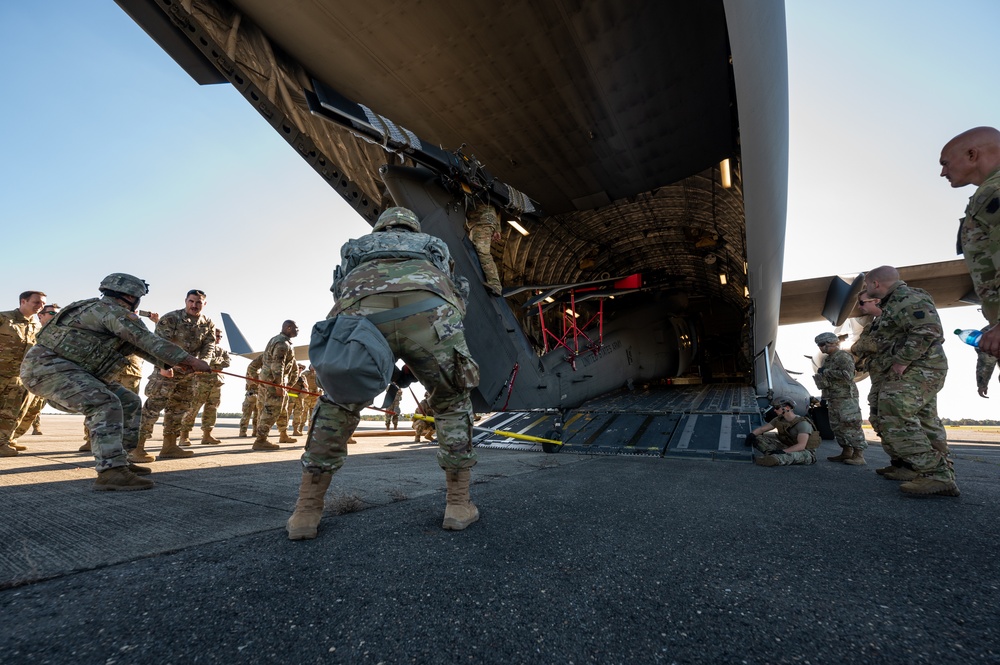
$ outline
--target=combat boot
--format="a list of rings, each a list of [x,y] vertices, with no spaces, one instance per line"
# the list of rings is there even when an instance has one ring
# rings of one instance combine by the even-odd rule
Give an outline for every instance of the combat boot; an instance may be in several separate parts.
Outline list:
[[[893,470],[883,474],[883,478],[896,481],[911,481],[918,478],[919,474],[909,468],[903,467],[898,467]]]
[[[189,439],[189,431],[183,429],[180,433],[177,443],[180,446],[187,447],[192,445]]]
[[[152,472],[151,468],[138,465],[129,462],[127,466],[128,470],[134,474],[138,476],[150,475]]]
[[[280,449],[280,446],[269,442],[266,436],[258,436],[253,443],[252,450],[261,451],[267,451]]]
[[[469,489],[471,474],[470,469],[461,469],[457,470],[445,471],[447,484],[446,507],[442,528],[449,530],[463,530],[479,519],[479,512],[476,506],[470,501]]]
[[[244,438],[248,437],[247,429],[242,427],[239,431],[239,436],[240,438]]]
[[[293,429],[292,435],[295,436],[302,436],[303,434],[301,430],[299,429]]]
[[[34,428],[31,433],[33,435],[43,435],[43,432],[38,428]]]
[[[780,462],[775,456],[771,455],[765,455],[763,456],[755,457],[754,462],[755,464],[760,466],[769,467],[780,466]]]
[[[859,448],[852,448],[853,456],[849,459],[844,460],[844,463],[850,465],[859,466],[866,465],[866,461],[864,457],[864,450]]]
[[[203,430],[203,436],[200,444],[207,445],[214,445],[221,444],[221,440],[216,438],[211,435],[211,429],[206,429],[208,430]]]
[[[2,444],[4,445],[0,445],[0,457],[10,457],[18,455],[18,451],[14,448],[7,444]]]
[[[149,479],[140,478],[126,467],[122,466],[106,470],[98,474],[98,478],[95,482],[93,489],[97,491],[125,491],[142,490],[152,488],[155,483]]]
[[[835,462],[843,462],[853,457],[853,448],[849,447],[842,447],[842,451],[839,455],[827,457],[828,461]]]
[[[140,440],[135,448],[128,451],[127,458],[130,463],[146,463],[154,461],[154,457],[145,451],[144,448],[145,440]],[[90,445],[88,441],[87,446],[87,450],[90,450]]]
[[[78,449],[79,452],[91,452],[92,450],[91,444],[88,440],[85,443],[81,445]]]
[[[293,513],[287,522],[286,529],[290,540],[312,539],[316,537],[324,506],[324,497],[333,477],[333,473],[321,473],[315,474],[304,470],[300,483],[299,496]]]
[[[17,451],[22,451],[26,450],[26,446],[17,443],[17,439],[13,439],[9,441],[9,446]]]
[[[297,442],[297,439],[290,437],[287,433],[287,429],[281,429],[279,433],[279,443],[293,443]]]
[[[177,444],[177,439],[176,435],[170,435],[164,434],[163,445],[160,452],[156,458],[157,460],[170,459],[178,459],[189,458],[193,456],[194,452],[181,449]]]
[[[900,485],[900,489],[905,493],[919,495],[936,495],[956,497],[960,496],[960,492],[954,480],[943,480],[932,478],[925,476],[919,476],[913,480]]]

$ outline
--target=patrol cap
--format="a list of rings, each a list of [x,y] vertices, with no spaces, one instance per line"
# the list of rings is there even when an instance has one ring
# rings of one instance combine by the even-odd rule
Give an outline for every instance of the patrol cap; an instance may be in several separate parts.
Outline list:
[[[416,232],[421,232],[420,222],[414,212],[406,208],[400,207],[392,207],[385,210],[379,217],[373,228],[373,232],[382,231],[391,227],[404,227]]]
[[[831,332],[825,332],[816,336],[814,340],[817,345],[829,343],[837,343],[840,341],[837,335]]]
[[[99,291],[114,291],[139,298],[149,293],[148,284],[144,281],[134,276],[123,273],[112,273],[103,279],[99,287]]]
[[[796,403],[793,399],[786,397],[777,397],[772,400],[771,405],[772,407],[777,408],[781,406],[788,406],[795,409]]]

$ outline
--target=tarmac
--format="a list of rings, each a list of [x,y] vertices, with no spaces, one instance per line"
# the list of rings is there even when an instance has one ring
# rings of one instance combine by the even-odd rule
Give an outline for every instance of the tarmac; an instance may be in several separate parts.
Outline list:
[[[482,518],[463,532],[443,531],[444,475],[434,462],[435,444],[417,444],[405,433],[361,437],[331,488],[317,540],[289,542],[283,528],[297,497],[301,441],[274,452],[254,452],[229,420],[216,427],[221,446],[194,445],[191,459],[151,463],[156,488],[138,492],[93,492],[93,458],[80,452],[82,418],[45,414],[42,435],[21,438],[28,450],[0,461],[0,499],[6,510],[0,531],[0,663],[33,663],[1000,663],[1000,566],[997,562],[1000,497],[1000,435],[968,428],[950,434],[961,497],[908,497],[873,471],[888,460],[877,444],[867,451],[868,467],[826,462],[839,448],[825,441],[816,466],[764,468],[741,462],[480,449],[472,491]],[[159,450],[159,429],[147,449]]]

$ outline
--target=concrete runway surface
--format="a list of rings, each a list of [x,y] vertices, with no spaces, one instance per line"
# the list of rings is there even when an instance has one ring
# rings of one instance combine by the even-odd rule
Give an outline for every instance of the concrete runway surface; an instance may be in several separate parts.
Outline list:
[[[250,451],[250,439],[236,438],[235,422],[223,420],[215,432],[223,445],[194,445],[192,459],[150,463],[158,487],[142,492],[93,492],[93,458],[76,450],[81,442],[82,417],[45,414],[42,435],[22,437],[29,450],[0,461],[0,661],[7,663],[1000,663],[1000,535],[1000,437],[995,430],[950,430],[961,497],[910,497],[873,472],[888,459],[877,445],[868,451],[869,466],[859,468],[825,461],[840,449],[824,441],[818,465],[765,469],[748,463],[481,450],[472,492],[483,518],[463,532],[443,532],[444,477],[434,460],[434,444],[416,444],[404,433],[359,438],[344,469],[334,479],[317,540],[288,542],[283,528],[297,495],[301,442],[271,453]],[[377,432],[383,424],[364,422],[362,428]],[[159,449],[159,428],[147,449]]]

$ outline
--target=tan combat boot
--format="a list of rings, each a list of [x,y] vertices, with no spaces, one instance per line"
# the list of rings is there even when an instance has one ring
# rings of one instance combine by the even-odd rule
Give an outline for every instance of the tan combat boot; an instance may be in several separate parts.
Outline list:
[[[137,445],[137,447],[129,451],[128,452],[127,458],[130,463],[146,463],[154,461],[154,457],[145,451],[144,448],[145,440],[140,440]],[[90,445],[88,441],[87,446],[87,450],[90,450]]]
[[[447,490],[446,507],[442,528],[449,530],[463,530],[479,519],[479,512],[476,506],[470,500],[469,492],[470,478],[471,474],[469,468],[451,471],[446,471]]]
[[[10,457],[18,455],[18,451],[14,448],[7,444],[2,444],[4,445],[0,445],[0,457]]]
[[[162,449],[156,458],[157,460],[170,459],[180,459],[193,457],[194,452],[183,450],[177,444],[176,435],[165,435],[164,436]]]
[[[292,436],[302,436],[303,433],[302,433],[301,429],[295,428],[293,428]]]
[[[245,438],[248,436],[247,429],[245,428],[240,428],[239,433],[239,437],[241,438]]]
[[[769,454],[761,456],[754,458],[754,463],[759,466],[769,467],[780,466],[780,462],[774,455]]]
[[[842,451],[839,455],[827,457],[828,461],[835,462],[843,462],[853,457],[853,448],[849,447],[842,447]]]
[[[913,480],[900,485],[900,489],[905,493],[919,495],[936,495],[956,497],[960,496],[960,492],[955,481],[937,479],[924,476],[919,476]]]
[[[296,443],[297,439],[290,437],[287,433],[287,429],[281,429],[279,433],[279,443]]]
[[[261,451],[279,450],[281,446],[269,442],[266,436],[258,436],[253,443],[252,450]]]
[[[26,446],[19,444],[16,439],[10,440],[8,445],[12,448],[18,451],[23,451],[27,449]]]
[[[312,539],[316,537],[324,506],[324,497],[332,479],[333,473],[324,473],[314,474],[304,470],[300,483],[299,495],[294,512],[287,522],[286,529],[290,540]]]
[[[34,428],[31,433],[33,435],[43,435],[43,432],[38,428]]]
[[[192,445],[189,439],[189,430],[181,430],[177,443],[180,446],[187,447]]]
[[[886,479],[897,481],[911,481],[917,478],[920,475],[911,469],[904,467],[896,467],[895,469],[884,474],[882,477]]]
[[[90,452],[92,451],[91,442],[87,441],[79,447],[78,451],[81,452]]]
[[[142,490],[152,488],[155,484],[153,481],[139,477],[128,469],[128,467],[122,466],[120,467],[115,467],[99,473],[98,478],[95,482],[93,489],[97,491],[127,491]]]
[[[859,466],[866,465],[866,461],[864,457],[864,450],[859,448],[852,448],[853,456],[849,459],[844,460],[844,463],[850,465]]]
[[[203,436],[200,444],[207,445],[214,445],[221,444],[221,440],[216,438],[211,435],[211,429],[206,429],[208,430],[203,430]]]
[[[152,473],[152,469],[148,467],[137,465],[129,462],[127,466],[128,470],[134,474],[138,476],[150,475]]]

